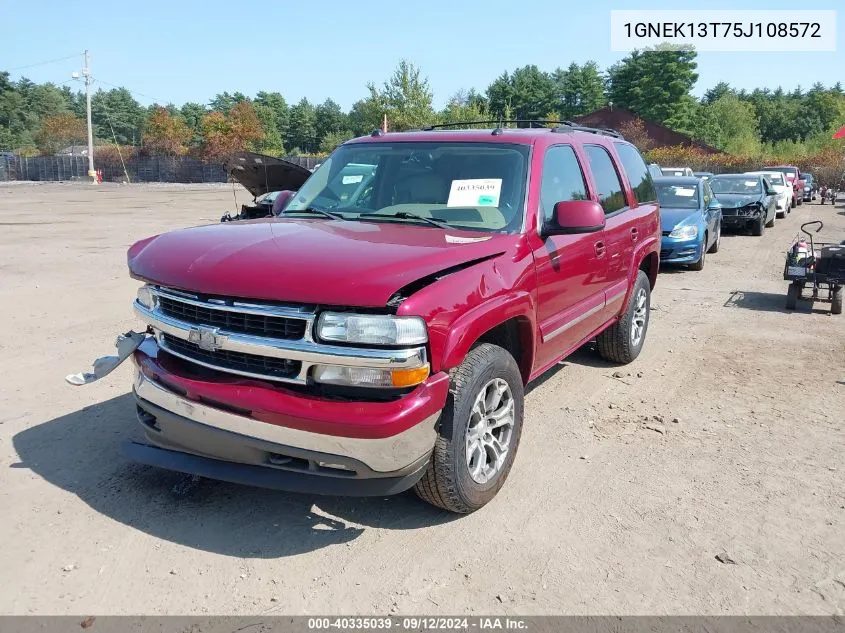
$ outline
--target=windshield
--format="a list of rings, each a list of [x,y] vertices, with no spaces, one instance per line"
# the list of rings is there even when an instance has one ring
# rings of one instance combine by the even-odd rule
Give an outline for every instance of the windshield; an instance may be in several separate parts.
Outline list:
[[[690,184],[679,184],[655,183],[659,202],[661,207],[670,208],[678,208],[693,209],[698,208],[699,197],[697,187]]]
[[[495,232],[518,233],[522,227],[529,149],[527,145],[498,143],[422,142],[400,142],[396,143],[362,143],[341,146],[317,169],[287,206],[283,215],[297,215],[310,209],[329,211],[350,220],[424,222],[409,215],[416,215],[457,228]]]
[[[814,179],[813,178],[812,174],[807,173],[803,173],[802,176],[803,180],[808,184],[812,184]]]
[[[673,176],[676,177],[682,177],[687,175],[685,169],[662,168],[662,175],[669,177]]]
[[[748,177],[715,177],[709,181],[714,194],[739,194],[750,195],[762,193],[759,177]]]

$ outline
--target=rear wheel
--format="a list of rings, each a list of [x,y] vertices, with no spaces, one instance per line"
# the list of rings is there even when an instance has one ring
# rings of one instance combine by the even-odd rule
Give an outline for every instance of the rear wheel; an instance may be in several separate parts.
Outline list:
[[[438,434],[428,468],[414,491],[427,502],[455,513],[468,514],[482,507],[494,497],[506,480],[514,460],[521,434],[524,392],[521,374],[513,356],[501,347],[483,342],[473,348],[458,368],[453,371],[449,397],[441,418]]]
[[[789,285],[787,292],[786,305],[786,310],[792,310],[796,309],[798,297],[799,297],[801,288],[797,282],[794,282]]]
[[[650,302],[650,285],[647,275],[642,271],[638,271],[636,280],[630,295],[628,306],[620,319],[597,337],[597,349],[602,358],[611,362],[626,364],[637,358],[643,346],[649,324]]]
[[[843,291],[843,287],[840,286],[834,289],[832,293],[831,313],[837,315],[842,313]]]

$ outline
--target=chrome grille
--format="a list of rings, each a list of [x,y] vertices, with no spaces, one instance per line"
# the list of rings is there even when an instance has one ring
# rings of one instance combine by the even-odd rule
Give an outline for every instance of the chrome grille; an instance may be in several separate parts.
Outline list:
[[[158,294],[159,309],[163,314],[187,323],[217,327],[226,331],[283,340],[298,340],[304,337],[307,323],[305,319],[243,311],[236,311],[237,307],[217,307],[213,304],[196,301],[183,301],[177,296]]]
[[[261,356],[226,350],[207,351],[200,348],[197,344],[166,334],[162,334],[160,339],[163,344],[163,349],[181,357],[224,370],[228,370],[244,374],[250,374],[267,378],[288,379],[296,377],[301,370],[301,362],[291,360]]]

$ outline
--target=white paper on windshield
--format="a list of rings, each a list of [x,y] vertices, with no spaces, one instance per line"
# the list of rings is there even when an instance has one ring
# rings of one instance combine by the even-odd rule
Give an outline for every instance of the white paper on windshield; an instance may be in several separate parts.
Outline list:
[[[753,181],[744,181],[744,185],[748,187],[752,187],[758,184],[758,183],[759,182],[751,180]]]
[[[691,197],[695,195],[695,188],[676,188],[675,193],[677,196],[686,197]]]
[[[342,184],[346,185],[360,183],[363,179],[363,175],[346,175],[348,176],[343,176],[342,180]]]
[[[502,179],[468,179],[464,180],[452,180],[451,187],[446,207],[474,207],[483,206],[498,207],[502,183]]]

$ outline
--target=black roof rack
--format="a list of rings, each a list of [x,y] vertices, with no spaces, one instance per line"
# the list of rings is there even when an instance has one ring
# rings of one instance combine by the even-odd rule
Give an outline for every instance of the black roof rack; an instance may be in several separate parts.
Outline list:
[[[499,135],[504,130],[500,127],[504,124],[528,124],[527,128],[555,126],[549,129],[554,133],[565,133],[577,131],[610,136],[615,138],[624,139],[623,135],[614,129],[583,126],[567,120],[527,119],[514,119],[508,120],[492,119],[485,120],[453,122],[431,125],[423,128],[423,131],[432,131],[440,129],[447,129],[464,126],[490,124],[496,124],[493,135]]]

